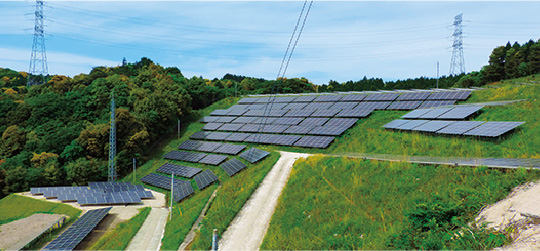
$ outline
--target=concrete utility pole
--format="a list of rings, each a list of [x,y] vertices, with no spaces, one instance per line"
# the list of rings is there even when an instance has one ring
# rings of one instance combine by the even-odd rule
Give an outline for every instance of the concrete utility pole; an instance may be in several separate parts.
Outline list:
[[[437,61],[437,74],[436,87],[438,90],[439,86],[438,88],[439,80],[439,61]]]

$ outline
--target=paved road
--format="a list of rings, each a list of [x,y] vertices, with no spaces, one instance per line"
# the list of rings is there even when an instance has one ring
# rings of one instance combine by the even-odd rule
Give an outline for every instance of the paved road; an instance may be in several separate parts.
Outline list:
[[[281,157],[264,179],[258,189],[254,192],[250,198],[228,228],[224,233],[219,245],[219,250],[258,250],[268,229],[271,218],[274,212],[280,195],[287,181],[294,163],[299,158],[305,158],[309,156],[308,154],[284,152],[281,152]]]
[[[167,219],[169,212],[169,210],[165,208],[152,208],[148,216],[138,232],[131,241],[126,249],[127,250],[159,250],[161,245],[161,240],[163,236]]]

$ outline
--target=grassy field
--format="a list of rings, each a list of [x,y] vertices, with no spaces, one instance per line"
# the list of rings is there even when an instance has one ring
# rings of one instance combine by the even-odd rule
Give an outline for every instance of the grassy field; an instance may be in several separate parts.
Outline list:
[[[315,156],[296,163],[278,204],[267,234],[261,247],[263,249],[460,249],[485,249],[500,245],[507,241],[504,235],[473,229],[474,238],[469,234],[467,222],[471,221],[482,206],[498,201],[507,195],[512,188],[526,181],[540,178],[540,172],[522,169],[501,171],[482,168],[436,166],[421,166],[413,164]]]
[[[161,250],[177,250],[189,232],[192,226],[197,219],[201,211],[217,186],[215,184],[200,192],[180,203],[173,206],[172,220],[168,220],[165,230],[164,236],[162,240]]]
[[[81,212],[82,211],[69,205],[44,201],[13,194],[11,194],[1,200],[0,201],[0,225],[6,223],[20,219],[22,219],[37,213],[54,214],[63,214],[67,215],[72,219],[77,219]]]
[[[69,216],[69,218],[62,227],[56,229],[40,237],[28,245],[25,249],[40,249],[44,245],[55,238],[66,228],[79,217],[81,210],[75,208],[69,205],[44,201],[13,194],[11,194],[0,200],[0,225],[13,221],[25,218],[37,213],[52,214],[63,214]]]
[[[151,210],[151,207],[146,207],[139,209],[140,212],[135,216],[130,219],[120,223],[116,227],[116,228],[102,236],[96,243],[89,248],[91,250],[124,250],[128,245],[131,240],[137,233],[146,219]]]
[[[201,230],[195,238],[189,248],[197,250],[203,249],[207,250],[211,248],[212,229],[218,229],[219,236],[223,233],[241,209],[245,203],[280,157],[278,153],[271,153],[271,155],[255,165],[251,166],[234,176],[227,182],[223,182],[218,194],[210,207],[202,223]]]

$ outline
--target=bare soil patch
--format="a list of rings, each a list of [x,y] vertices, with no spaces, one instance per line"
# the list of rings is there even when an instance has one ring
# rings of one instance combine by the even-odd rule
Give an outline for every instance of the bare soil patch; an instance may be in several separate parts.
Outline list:
[[[51,214],[47,214],[37,213],[39,214],[34,214],[28,217],[4,224],[0,226],[0,250],[17,250],[22,248],[31,241],[38,237],[40,235],[61,219],[67,215]]]

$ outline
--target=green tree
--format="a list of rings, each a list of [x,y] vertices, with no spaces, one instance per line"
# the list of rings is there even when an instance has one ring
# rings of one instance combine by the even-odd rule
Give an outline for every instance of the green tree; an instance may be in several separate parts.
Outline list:
[[[8,126],[2,135],[2,141],[0,145],[0,154],[3,156],[8,158],[16,155],[23,150],[26,140],[26,134],[24,130],[16,125]]]

